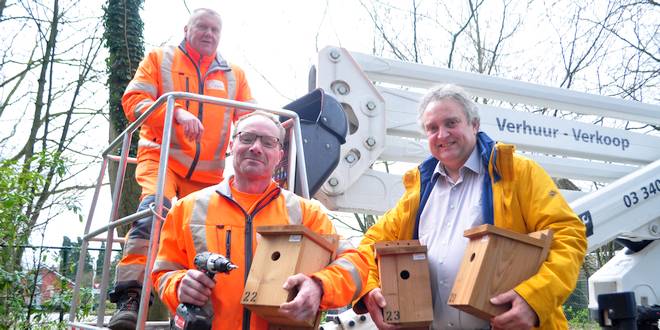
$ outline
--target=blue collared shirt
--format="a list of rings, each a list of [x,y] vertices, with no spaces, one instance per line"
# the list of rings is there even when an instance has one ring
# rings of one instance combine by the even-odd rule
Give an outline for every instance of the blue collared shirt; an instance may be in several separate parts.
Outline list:
[[[421,214],[419,226],[419,239],[421,243],[427,246],[429,260],[434,311],[433,329],[478,329],[489,328],[489,322],[472,316],[447,305],[447,301],[459,269],[468,240],[463,235],[464,230],[480,225],[484,223],[482,212],[482,185],[486,171],[475,146],[466,163],[460,168],[458,181],[454,182],[447,174],[441,162],[437,164],[433,176],[439,176],[432,190]]]

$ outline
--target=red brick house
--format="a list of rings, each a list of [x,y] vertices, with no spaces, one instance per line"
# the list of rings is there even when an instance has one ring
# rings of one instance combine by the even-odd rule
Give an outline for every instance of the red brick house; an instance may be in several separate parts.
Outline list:
[[[47,267],[39,268],[39,273],[37,279],[37,288],[35,295],[36,304],[39,305],[47,301],[53,297],[57,293],[61,290],[62,283],[60,279],[64,279],[66,284],[67,288],[72,289],[73,287],[73,282],[56,271]]]

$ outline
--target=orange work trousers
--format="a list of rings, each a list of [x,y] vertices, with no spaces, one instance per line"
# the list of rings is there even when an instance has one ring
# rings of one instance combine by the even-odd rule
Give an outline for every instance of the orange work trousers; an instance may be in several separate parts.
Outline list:
[[[115,288],[110,294],[110,300],[114,302],[118,301],[124,293],[131,289],[141,288],[145,271],[153,218],[150,216],[145,218],[134,221],[126,237],[126,241],[123,252],[123,256],[116,269]],[[136,180],[142,189],[138,211],[146,210],[154,202],[158,183],[159,162],[149,159],[139,161],[136,168]],[[164,190],[164,206],[169,208],[174,197],[182,198],[193,192],[215,184],[198,182],[187,180],[168,168],[165,173]]]

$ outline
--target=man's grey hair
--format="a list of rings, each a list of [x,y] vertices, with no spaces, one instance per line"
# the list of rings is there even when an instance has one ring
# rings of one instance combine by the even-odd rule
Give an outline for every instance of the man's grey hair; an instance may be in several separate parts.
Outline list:
[[[214,16],[217,18],[220,24],[220,28],[222,28],[222,20],[220,14],[213,10],[208,8],[198,8],[193,10],[186,25],[189,29],[197,18],[198,17],[206,14]]]
[[[422,119],[422,116],[428,105],[432,102],[440,101],[446,99],[450,99],[460,104],[464,112],[469,123],[480,123],[480,118],[478,108],[475,102],[471,100],[471,99],[465,90],[458,86],[453,84],[445,84],[437,86],[430,89],[421,100],[418,109],[418,122],[424,130]]]
[[[238,128],[241,122],[250,117],[259,116],[264,117],[268,119],[274,123],[278,129],[279,135],[278,137],[281,143],[283,143],[286,132],[283,126],[280,122],[278,117],[271,113],[264,111],[260,110],[256,110],[252,112],[245,115],[241,117],[236,121],[235,126],[236,131],[234,134],[238,133]]]

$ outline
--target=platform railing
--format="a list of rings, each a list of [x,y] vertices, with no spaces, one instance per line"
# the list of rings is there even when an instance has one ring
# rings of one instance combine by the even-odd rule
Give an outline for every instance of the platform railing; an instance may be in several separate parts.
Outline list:
[[[224,106],[228,108],[243,109],[251,111],[260,110],[292,119],[286,124],[292,128],[292,134],[288,167],[288,174],[297,170],[297,174],[300,179],[302,197],[309,198],[309,189],[303,149],[303,143],[299,115],[295,112],[284,109],[184,92],[170,92],[161,96],[134,122],[129,125],[102,153],[102,163],[85,226],[75,283],[70,310],[68,326],[74,328],[99,329],[104,326],[105,307],[109,282],[111,250],[114,241],[114,229],[118,226],[147,217],[153,217],[151,235],[142,287],[137,329],[145,329],[151,291],[150,275],[156,258],[163,218],[160,216],[163,211],[165,171],[168,163],[175,101],[180,99]],[[133,133],[140,127],[153,112],[166,104],[155,202],[149,209],[118,219],[119,201],[122,193],[127,163],[136,163],[135,158],[128,157]],[[96,326],[81,322],[76,322],[76,316],[79,306],[80,293],[85,257],[89,242],[99,240],[97,236],[107,231],[106,246],[97,312]],[[118,161],[118,168],[112,198],[112,206],[108,223],[92,231],[91,227],[108,161]],[[287,177],[289,187],[295,187],[295,174]],[[121,145],[121,152],[119,156],[112,154],[113,150]]]

